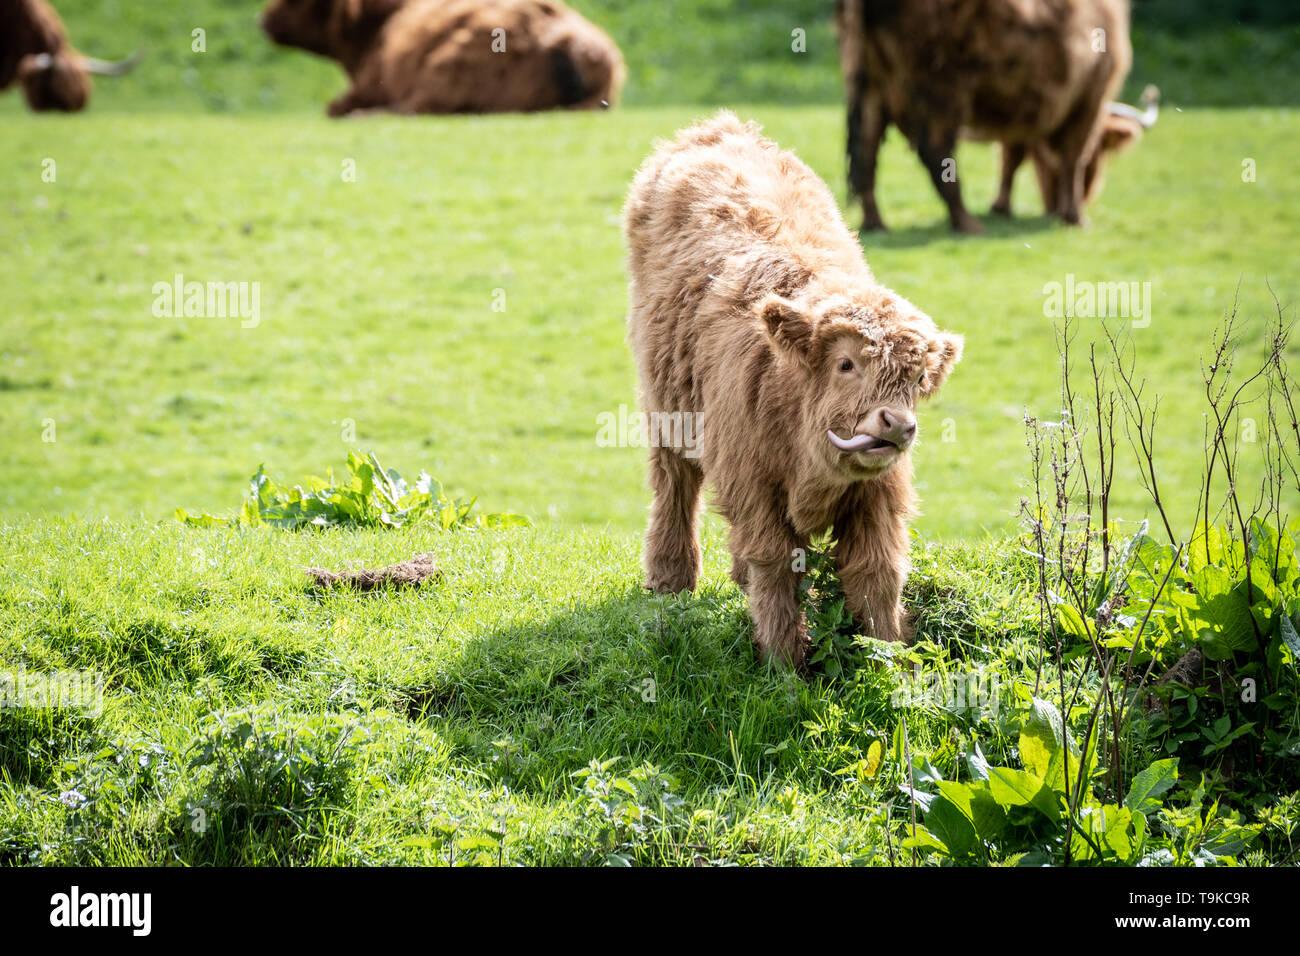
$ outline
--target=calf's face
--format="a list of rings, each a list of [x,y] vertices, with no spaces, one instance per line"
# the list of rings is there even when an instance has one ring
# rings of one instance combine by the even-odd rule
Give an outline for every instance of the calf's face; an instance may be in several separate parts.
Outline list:
[[[916,409],[920,399],[935,394],[961,356],[963,337],[937,329],[931,319],[898,298],[884,299],[885,310],[837,299],[807,311],[774,294],[760,303],[759,310],[773,344],[801,372],[802,446],[814,465],[847,480],[859,480],[883,473],[911,448],[917,435]]]

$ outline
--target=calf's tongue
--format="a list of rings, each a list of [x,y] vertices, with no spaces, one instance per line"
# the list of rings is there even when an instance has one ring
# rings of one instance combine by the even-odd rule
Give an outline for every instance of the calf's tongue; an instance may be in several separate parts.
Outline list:
[[[847,439],[841,438],[831,430],[827,430],[827,437],[835,447],[842,451],[851,452],[866,450],[881,444],[881,440],[874,436],[868,435],[855,435]]]

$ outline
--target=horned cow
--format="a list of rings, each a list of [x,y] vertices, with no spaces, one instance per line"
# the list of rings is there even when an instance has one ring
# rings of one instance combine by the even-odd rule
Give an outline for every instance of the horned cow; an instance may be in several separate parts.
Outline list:
[[[328,105],[332,117],[373,109],[402,113],[447,113],[545,110],[556,108],[593,109],[614,104],[625,74],[622,56],[611,38],[558,0],[272,0],[262,15],[262,28],[273,41],[337,60],[352,80],[349,90]]]
[[[882,640],[906,640],[909,631],[899,595],[909,566],[907,523],[913,511],[911,450],[917,437],[917,400],[935,393],[961,355],[963,340],[875,281],[825,184],[800,161],[725,110],[658,148],[636,174],[624,212],[630,283],[629,341],[635,354],[645,412],[693,415],[696,439],[689,452],[668,442],[651,442],[649,472],[653,498],[644,554],[648,587],[660,593],[694,589],[702,565],[696,526],[702,488],[707,481],[729,526],[732,577],[747,593],[757,644],[763,657],[797,665],[806,658],[806,626],[798,603],[799,555],[813,536],[831,528],[836,541],[834,555],[849,608],[860,625]]]
[[[895,124],[912,144],[947,207],[953,229],[979,233],[983,227],[964,207],[953,154],[959,135],[1002,142],[1004,148],[1002,185],[994,212],[1009,213],[1010,179],[1027,154],[1034,159],[1046,211],[1074,225],[1083,222],[1083,205],[1100,184],[1099,165],[1104,159],[1109,129],[1113,147],[1121,125],[1109,122],[1115,97],[1131,66],[1128,0],[836,0],[841,62],[848,98],[848,143],[850,187],[862,203],[864,229],[885,228],[875,199],[876,155],[888,125]]]
[[[121,62],[103,61],[80,54],[70,44],[63,24],[54,8],[45,0],[0,0],[0,91],[17,82],[21,85],[30,108],[36,111],[57,110],[71,112],[85,109],[92,89],[91,74],[120,75],[131,70],[139,58],[138,54]]]

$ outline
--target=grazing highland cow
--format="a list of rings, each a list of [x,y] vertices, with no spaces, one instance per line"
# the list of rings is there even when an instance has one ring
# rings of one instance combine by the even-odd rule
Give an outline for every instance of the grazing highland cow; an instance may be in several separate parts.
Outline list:
[[[848,97],[849,184],[863,205],[863,229],[884,229],[874,195],[877,151],[889,123],[896,124],[913,146],[947,206],[953,229],[979,233],[983,227],[964,207],[953,157],[959,135],[1004,143],[1003,189],[993,211],[1008,213],[1010,180],[1027,151],[1035,159],[1047,211],[1074,225],[1082,222],[1091,165],[1094,185],[1110,104],[1131,67],[1128,0],[836,0],[841,60]]]
[[[331,117],[368,109],[399,113],[450,113],[546,110],[556,108],[595,109],[614,103],[625,73],[620,50],[607,35],[558,0],[273,0],[262,15],[262,27],[274,42],[301,48],[338,61],[351,78],[351,88],[328,106]]]
[[[644,408],[652,419],[693,417],[695,443],[685,450],[663,435],[650,435],[650,481],[654,497],[645,548],[648,587],[661,593],[693,589],[702,563],[695,527],[703,482],[708,481],[729,527],[733,578],[747,592],[757,645],[765,659],[802,664],[808,638],[798,599],[799,560],[811,537],[831,528],[836,540],[834,555],[848,605],[860,626],[883,640],[907,639],[900,593],[909,566],[907,523],[914,509],[909,451],[916,440],[916,402],[939,388],[962,353],[962,337],[940,331],[929,317],[875,281],[826,186],[804,164],[725,111],[660,146],[637,173],[624,211],[630,280],[629,340],[637,360]]]
[[[79,111],[87,105],[92,86],[90,74],[120,75],[130,70],[139,59],[138,55],[117,63],[99,60],[79,54],[68,42],[64,27],[54,8],[44,0],[0,0],[0,90],[6,89],[16,81],[21,83],[30,109],[37,111],[60,110],[70,112]]]

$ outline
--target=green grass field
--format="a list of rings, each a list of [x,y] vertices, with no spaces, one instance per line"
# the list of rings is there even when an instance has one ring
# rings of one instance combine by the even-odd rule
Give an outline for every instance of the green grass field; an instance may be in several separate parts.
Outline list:
[[[0,468],[0,513],[166,518],[176,506],[212,510],[235,505],[257,463],[288,479],[319,471],[361,446],[406,472],[423,467],[492,510],[517,510],[545,522],[637,530],[647,504],[641,450],[597,446],[597,416],[636,404],[634,367],[623,340],[625,295],[619,214],[627,181],[654,141],[707,112],[693,106],[599,114],[331,122],[316,116],[91,115],[74,117],[11,117],[0,150],[0,203],[10,216],[0,274],[9,307],[0,336],[0,427],[7,438]],[[1239,289],[1242,314],[1258,323],[1273,309],[1269,286],[1286,305],[1299,294],[1290,248],[1300,229],[1300,185],[1288,172],[1300,116],[1288,110],[1170,111],[1144,143],[1116,163],[1088,231],[1066,229],[1041,218],[1028,173],[1016,198],[1026,216],[974,241],[950,237],[927,177],[899,139],[891,140],[881,175],[883,210],[893,232],[863,240],[877,277],[968,338],[967,355],[939,400],[925,409],[917,465],[925,534],[950,538],[1003,528],[1017,508],[1025,466],[1023,413],[1052,416],[1059,370],[1042,287],[1065,280],[1151,282],[1150,326],[1131,330],[1140,368],[1163,398],[1162,437],[1171,498],[1186,490],[1200,461],[1200,351]],[[843,192],[840,112],[830,107],[739,106]],[[252,329],[236,318],[155,318],[153,286],[185,280],[260,283],[260,322]],[[993,150],[970,144],[960,154],[971,208],[987,208],[994,187]],[[1135,481],[1120,481],[1119,516],[1138,520],[1145,505]],[[1257,182],[1242,183],[1242,158],[1256,160]],[[57,182],[41,182],[46,158],[54,160]]]
[[[1160,397],[1159,479],[1176,518],[1189,526],[1203,443],[1202,350],[1235,301],[1246,324],[1245,354],[1263,355],[1263,320],[1300,298],[1296,83],[1300,30],[1269,3],[1263,21],[1187,23],[1164,1],[1138,5],[1132,90],[1153,79],[1166,91],[1161,123],[1113,165],[1085,231],[1042,218],[1028,171],[1017,185],[1015,222],[985,218],[987,236],[954,239],[926,174],[895,133],[883,152],[878,195],[891,232],[862,238],[876,276],[967,339],[966,354],[940,397],[923,409],[916,469],[922,504],[909,597],[921,640],[906,662],[947,674],[983,667],[1000,678],[1002,712],[892,706],[905,674],[883,667],[808,679],[755,665],[743,597],[730,583],[720,521],[706,522],[706,577],[695,597],[650,598],[640,590],[639,545],[648,502],[642,449],[598,445],[598,416],[636,406],[635,368],[623,339],[626,297],[619,216],[627,183],[656,140],[725,104],[800,155],[844,197],[843,120],[827,2],[753,15],[734,3],[577,3],[621,42],[631,74],[624,106],[604,114],[326,120],[322,105],[343,86],[334,66],[272,47],[255,30],[256,3],[140,4],[66,0],[59,5],[79,47],[102,57],[150,48],[136,74],[101,83],[86,115],[30,116],[14,92],[0,99],[0,523],[0,665],[33,673],[94,670],[106,680],[103,714],[0,706],[0,863],[903,863],[902,720],[910,721],[907,762],[956,779],[976,741],[991,763],[1019,760],[1022,704],[1059,691],[1040,646],[1030,564],[1010,541],[1028,469],[1023,414],[1057,415],[1060,367],[1043,287],[1063,281],[1150,283],[1149,321],[1129,330],[1140,372]],[[291,532],[182,528],[172,512],[233,512],[258,464],[287,482],[335,468],[358,447],[411,476],[424,467],[453,494],[532,518],[532,530]],[[1269,778],[1273,793],[1210,773],[1268,851],[1246,862],[1293,862],[1299,740],[1269,741],[1293,761]],[[368,596],[308,592],[302,566],[380,565],[431,549],[444,572],[436,587]],[[259,320],[155,314],[155,284],[185,281],[259,284]],[[982,214],[995,192],[995,150],[967,143],[958,154],[968,206]],[[1111,514],[1127,530],[1151,512],[1128,458],[1121,459]],[[1151,762],[1149,739],[1137,734],[1121,758],[1134,771]],[[790,53],[790,30],[807,25],[809,53]],[[1096,695],[1085,656],[1067,666]],[[192,29],[207,29],[207,54],[190,53]],[[1099,322],[1082,321],[1081,344],[1097,338]],[[1178,800],[1197,807],[1189,775]]]

